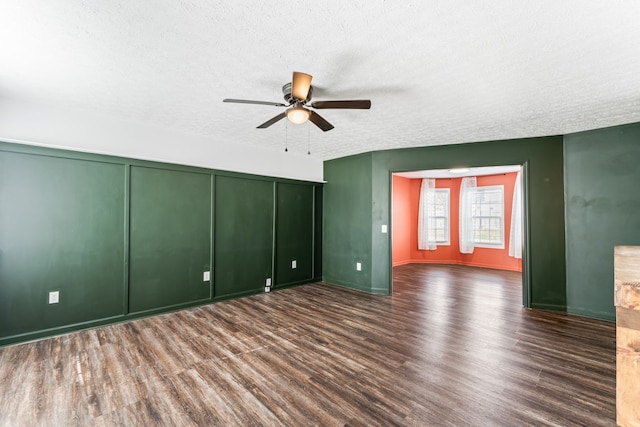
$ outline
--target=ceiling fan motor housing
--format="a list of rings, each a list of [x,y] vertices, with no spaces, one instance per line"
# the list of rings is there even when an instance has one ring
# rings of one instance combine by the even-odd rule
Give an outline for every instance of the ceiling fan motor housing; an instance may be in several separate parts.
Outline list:
[[[287,83],[282,87],[282,91],[284,96],[285,101],[291,105],[295,104],[297,100],[298,101],[303,101],[303,103],[309,102],[312,98],[313,86],[310,86],[309,89],[308,94],[305,100],[298,100],[292,96],[292,83]]]

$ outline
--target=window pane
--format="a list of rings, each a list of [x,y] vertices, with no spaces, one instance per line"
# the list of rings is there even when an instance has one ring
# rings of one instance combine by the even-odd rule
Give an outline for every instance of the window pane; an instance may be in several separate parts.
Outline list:
[[[476,243],[495,245],[503,245],[503,209],[503,186],[492,186],[490,187],[478,187],[475,191],[472,206],[472,218],[474,239]]]
[[[499,203],[501,200],[501,196],[499,192],[495,191],[489,191],[485,193],[485,201],[489,203]]]

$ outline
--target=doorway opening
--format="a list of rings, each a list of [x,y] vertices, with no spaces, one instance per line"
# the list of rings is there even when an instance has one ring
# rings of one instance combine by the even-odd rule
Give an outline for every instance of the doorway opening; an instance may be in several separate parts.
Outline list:
[[[484,272],[499,270],[510,272],[503,274],[520,283],[522,296],[522,305],[528,308],[530,291],[527,278],[526,239],[526,164],[462,169],[448,169],[396,172],[392,174],[391,220],[391,256],[392,270],[391,291],[397,271],[403,272],[403,265],[461,266],[457,269]]]

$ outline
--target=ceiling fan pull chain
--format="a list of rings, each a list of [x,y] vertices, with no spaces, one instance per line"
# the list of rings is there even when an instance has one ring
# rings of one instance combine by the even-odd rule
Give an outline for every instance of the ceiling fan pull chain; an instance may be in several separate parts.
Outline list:
[[[289,123],[285,122],[285,152],[288,152],[288,124]]]
[[[310,155],[310,125],[307,123],[308,144],[308,155]]]

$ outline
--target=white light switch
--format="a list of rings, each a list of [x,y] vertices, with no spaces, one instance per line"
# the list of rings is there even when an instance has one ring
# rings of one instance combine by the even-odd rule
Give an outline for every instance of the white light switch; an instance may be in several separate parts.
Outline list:
[[[54,292],[49,292],[49,304],[54,304],[59,303],[59,291],[52,291]]]
[[[265,285],[266,287],[270,287],[271,285],[271,278],[267,278],[266,281]]]
[[[296,260],[292,260],[291,264],[291,268],[294,269],[298,268],[297,267],[297,262]]]
[[[384,224],[381,227],[381,232],[383,233],[387,233],[387,226],[388,225]]]
[[[205,271],[203,274],[203,281],[208,282],[206,281],[210,281],[210,271]]]
[[[362,270],[362,266],[360,262],[357,262],[356,265],[356,269],[357,271],[361,271]]]

